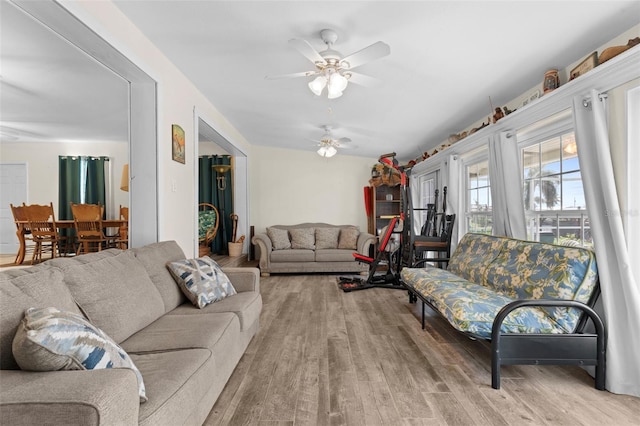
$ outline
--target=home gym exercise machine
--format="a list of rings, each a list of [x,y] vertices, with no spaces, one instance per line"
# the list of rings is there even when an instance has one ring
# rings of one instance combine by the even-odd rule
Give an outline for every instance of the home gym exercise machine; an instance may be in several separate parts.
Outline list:
[[[409,195],[408,174],[404,167],[400,166],[395,158],[396,152],[380,155],[379,162],[390,168],[389,173],[393,173],[393,169],[400,173],[400,215],[391,219],[388,225],[383,228],[375,257],[368,257],[354,252],[354,260],[369,265],[369,271],[366,279],[360,277],[344,276],[338,278],[338,284],[343,291],[347,292],[375,288],[405,289],[400,282],[399,276],[402,266],[411,264],[406,262],[413,254],[403,255],[407,248],[411,239],[410,234],[410,224],[411,200]],[[399,235],[400,242],[391,239],[393,234]],[[382,265],[387,268],[381,273],[378,271]]]

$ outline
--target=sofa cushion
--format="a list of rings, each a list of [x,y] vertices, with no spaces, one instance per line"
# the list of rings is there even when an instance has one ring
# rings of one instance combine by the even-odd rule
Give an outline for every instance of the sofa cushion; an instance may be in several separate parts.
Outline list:
[[[239,319],[232,312],[220,313],[205,313],[189,303],[183,305],[186,309],[176,308],[182,312],[189,310],[197,313],[193,315],[173,313],[166,314],[148,326],[131,336],[120,345],[130,354],[135,354],[195,348],[212,349],[225,331],[230,328],[234,328],[239,331]],[[235,320],[236,326],[231,325]]]
[[[171,273],[166,267],[166,262],[182,260],[186,257],[183,251],[175,241],[165,241],[147,245],[139,248],[135,248],[131,249],[137,258],[142,264],[146,270],[151,280],[158,290],[164,302],[165,308],[165,312],[169,312],[186,301],[186,297],[177,285]]]
[[[428,268],[405,268],[401,271],[403,282],[417,290],[457,329],[484,338],[490,339],[494,319],[502,307],[514,300],[506,295],[489,288],[467,281],[446,271],[430,267]],[[544,309],[527,307],[518,309],[508,315],[501,327],[502,333],[563,333],[564,331],[556,322],[549,317]]]
[[[61,310],[51,307],[45,308],[31,308],[27,310],[13,341],[13,351],[15,359],[23,370],[32,371],[89,370],[111,368],[127,368],[133,370],[137,377],[140,402],[146,402],[145,387],[142,376],[128,354],[107,335],[103,331],[89,323],[85,318],[78,314]]]
[[[491,236],[482,234],[467,233],[462,238],[451,257],[447,269],[453,273],[477,284],[485,284],[485,273],[488,267],[491,263],[500,253],[506,243],[506,239],[500,238],[495,238]]]
[[[242,292],[233,296],[207,306],[201,310],[195,308],[189,304],[182,305],[170,312],[168,315],[195,315],[203,313],[227,313],[232,312],[239,318],[242,332],[249,329],[258,322],[262,308],[262,299],[259,292]]]
[[[0,369],[20,369],[12,354],[12,342],[26,310],[31,307],[40,308],[52,306],[65,311],[81,314],[68,288],[64,283],[62,272],[54,268],[47,268],[43,266],[12,270],[0,273]]]
[[[186,259],[168,263],[167,266],[181,289],[190,301],[196,306],[201,309],[210,304],[236,294],[237,293],[229,279],[218,264],[214,260],[206,256],[195,259]]]
[[[316,250],[323,249],[336,249],[338,246],[338,240],[340,232],[340,228],[315,228],[315,240]]]
[[[338,245],[338,249],[344,249],[357,250],[357,245],[358,237],[360,233],[358,227],[345,227],[340,230]]]
[[[587,303],[597,283],[598,277],[594,253],[588,249],[516,240],[507,240],[505,248],[491,265],[486,270],[486,285],[515,299],[554,299],[575,300],[583,303]],[[581,311],[574,309],[555,307],[553,308],[544,308],[566,332],[572,332],[577,326]]]
[[[353,255],[356,252],[352,250],[338,249],[325,249],[323,250],[316,250],[315,255],[315,260],[318,262],[355,262],[355,259]]]
[[[217,373],[216,364],[212,356],[211,350],[198,348],[172,351],[138,354],[131,354],[132,358],[144,376],[147,389],[148,402],[140,406],[138,421],[140,425],[171,425],[184,424],[188,414],[196,410],[201,399],[209,390],[213,382],[217,381]]]
[[[315,228],[293,228],[289,230],[291,237],[291,245],[292,249],[306,249],[311,250],[315,249]]]
[[[267,227],[267,234],[271,241],[274,250],[282,250],[291,248],[291,244],[288,231],[285,229],[281,229],[273,227]]]
[[[117,342],[121,342],[137,331],[143,328],[164,314],[164,303],[159,292],[150,279],[144,267],[136,258],[132,251],[124,251],[115,256],[100,259],[94,262],[82,264],[70,264],[61,266],[65,281],[76,301],[89,320]]]
[[[315,262],[315,254],[314,250],[291,249],[289,250],[283,250],[275,251],[271,253],[271,263],[292,262]]]

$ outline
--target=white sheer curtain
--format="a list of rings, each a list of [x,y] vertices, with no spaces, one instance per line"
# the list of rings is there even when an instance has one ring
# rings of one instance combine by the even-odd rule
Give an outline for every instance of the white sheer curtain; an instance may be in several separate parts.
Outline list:
[[[522,183],[519,164],[519,155],[516,141],[504,131],[494,136],[489,145],[489,166],[491,189],[493,221],[493,234],[521,239],[526,239],[526,229],[522,191]]]
[[[459,236],[459,229],[465,229],[461,227],[465,219],[464,212],[460,210],[461,205],[460,200],[463,188],[461,187],[460,180],[461,171],[460,170],[460,161],[458,155],[449,155],[447,162],[447,214],[456,214],[456,222],[453,229],[451,241],[451,254],[455,250]]]
[[[589,100],[577,96],[573,101],[576,139],[587,207],[591,224],[591,231],[594,242],[608,334],[606,374],[606,388],[611,392],[640,396],[640,290],[631,270],[613,171],[604,103],[599,97],[597,92],[593,89]]]

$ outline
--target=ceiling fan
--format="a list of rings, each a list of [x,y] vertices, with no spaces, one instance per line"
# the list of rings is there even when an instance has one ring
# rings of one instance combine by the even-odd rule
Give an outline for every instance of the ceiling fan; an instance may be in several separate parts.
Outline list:
[[[378,83],[377,79],[361,74],[353,72],[352,69],[390,54],[390,47],[385,42],[379,41],[345,57],[339,52],[332,48],[338,37],[337,33],[330,29],[322,29],[320,35],[327,48],[319,52],[311,46],[308,41],[300,39],[292,39],[288,42],[315,65],[315,70],[290,74],[274,76],[267,76],[268,79],[303,77],[315,77],[308,85],[310,89],[315,95],[320,96],[325,87],[327,87],[328,99],[340,98],[349,82],[365,86],[372,86]]]
[[[339,148],[351,148],[353,147],[346,145],[351,142],[351,139],[346,137],[340,138],[334,138],[331,132],[332,128],[329,124],[322,126],[325,132],[319,141],[315,141],[319,148],[317,152],[320,156],[328,158],[334,156]]]

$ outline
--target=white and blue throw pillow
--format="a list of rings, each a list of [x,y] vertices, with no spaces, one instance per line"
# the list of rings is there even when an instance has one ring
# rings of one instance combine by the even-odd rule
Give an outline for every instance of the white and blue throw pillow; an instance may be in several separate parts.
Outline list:
[[[187,259],[168,263],[167,266],[176,281],[183,292],[194,305],[201,309],[210,304],[237,293],[230,280],[217,263],[209,257],[202,257],[195,259]]]
[[[127,368],[133,370],[137,377],[140,402],[147,401],[142,375],[129,356],[123,349],[101,330],[90,323],[80,315],[52,307],[45,308],[31,308],[27,310],[14,338],[12,348],[14,357],[22,370],[37,371],[86,370],[116,368]]]

